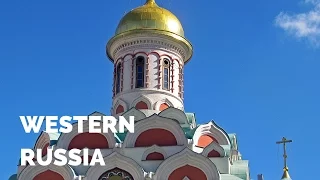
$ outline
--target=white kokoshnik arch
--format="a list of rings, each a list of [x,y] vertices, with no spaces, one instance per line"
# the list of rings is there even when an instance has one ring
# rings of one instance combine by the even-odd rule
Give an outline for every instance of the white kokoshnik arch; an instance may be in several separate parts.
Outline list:
[[[36,151],[38,149],[44,149],[47,144],[49,146],[46,148],[50,147],[50,138],[49,134],[43,131],[42,133],[41,131],[41,133],[36,141],[35,145],[34,146],[34,151]]]
[[[164,129],[169,131],[175,136],[177,143],[178,146],[187,146],[188,143],[184,133],[181,127],[176,120],[171,119],[158,116],[159,115],[155,114],[153,115],[148,117],[142,120],[137,122],[135,125],[135,133],[128,133],[126,136],[122,147],[124,148],[131,147],[131,148],[135,146],[135,143],[140,134],[148,130],[155,129]]]
[[[201,136],[206,135],[210,136],[214,138],[218,141],[219,145],[231,145],[230,139],[229,138],[227,134],[218,126],[212,121],[209,122],[209,123],[201,125],[197,128],[194,134],[193,139],[194,145],[197,145],[198,143],[198,141]]]
[[[168,108],[163,111],[159,113],[159,116],[163,117],[177,120],[180,124],[187,124],[188,122],[188,120],[186,115],[182,110],[172,107],[170,107]]]
[[[92,180],[99,179],[99,177],[109,170],[111,170],[115,168],[118,168],[128,172],[135,180],[143,180],[144,178],[144,172],[141,166],[136,162],[132,159],[124,156],[118,153],[119,152],[115,152],[110,155],[105,157],[104,158],[105,166],[93,166],[89,168],[86,174],[86,176],[88,180]]]
[[[30,180],[34,178],[41,173],[45,172],[49,170],[61,175],[65,180],[73,180],[76,175],[75,174],[75,173],[71,167],[67,165],[63,166],[58,166],[51,164],[47,166],[42,166],[38,164],[40,163],[35,162],[35,166],[28,166],[18,175],[18,179],[16,180]]]
[[[154,180],[168,180],[170,175],[177,169],[184,166],[188,165],[193,166],[203,171],[203,172],[206,176],[208,180],[220,180],[220,175],[217,169],[217,168],[212,161],[200,154],[194,152],[188,148],[185,148],[185,149],[162,162],[156,171],[154,178]]]
[[[160,110],[160,107],[162,104],[166,104],[170,107],[168,108],[173,107],[174,107],[173,103],[170,102],[172,101],[170,101],[166,98],[164,99],[159,101],[154,104],[154,110]]]
[[[206,147],[204,149],[202,153],[203,156],[207,157],[210,152],[214,150],[215,151],[219,153],[220,155],[220,157],[222,157],[226,156],[226,153],[224,149],[217,143],[213,141],[214,142],[212,142]]]
[[[132,101],[131,106],[131,107],[135,107],[139,102],[143,102],[147,104],[149,110],[152,109],[152,100],[146,96],[145,95],[141,95],[141,96]]]
[[[127,111],[128,109],[127,103],[120,98],[119,97],[113,106],[113,112],[116,116],[116,111],[119,105],[120,105],[124,108],[124,112],[121,113],[123,113]]]
[[[78,124],[77,122],[72,125],[73,127],[71,132],[69,133],[62,133],[59,138],[57,143],[56,148],[68,149],[70,143],[76,136],[81,134],[84,133],[88,133],[89,131],[89,121],[84,121],[83,126],[83,131],[82,133],[78,133]],[[108,142],[108,145],[110,149],[114,148],[116,143],[113,133],[109,130],[109,132],[107,133],[97,133],[104,136]],[[99,127],[102,127],[102,122],[101,120],[101,126]]]
[[[142,161],[148,160],[146,159],[149,154],[154,153],[159,153],[163,155],[163,156],[165,160],[168,156],[166,152],[162,147],[155,145],[154,145],[150,147],[146,150],[145,151],[142,156],[142,160],[141,158]]]

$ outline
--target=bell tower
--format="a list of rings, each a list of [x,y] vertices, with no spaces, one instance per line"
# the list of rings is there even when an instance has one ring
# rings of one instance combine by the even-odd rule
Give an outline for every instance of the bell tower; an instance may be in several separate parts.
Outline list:
[[[132,10],[123,17],[118,26],[115,34],[109,41],[106,48],[107,55],[114,65],[113,98],[111,113],[113,115],[118,115],[133,108],[138,109],[149,115],[159,112],[169,107],[173,107],[184,110],[183,99],[183,72],[184,66],[191,58],[193,51],[192,45],[184,36],[184,30],[178,18],[169,11],[157,5],[155,0],[147,0],[145,4]]]

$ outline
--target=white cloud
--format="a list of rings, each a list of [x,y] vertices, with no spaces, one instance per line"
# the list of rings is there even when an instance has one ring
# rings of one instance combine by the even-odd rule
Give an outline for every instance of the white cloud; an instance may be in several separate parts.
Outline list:
[[[316,47],[320,47],[320,0],[305,0],[304,2],[312,5],[314,7],[309,11],[304,13],[294,14],[290,14],[283,12],[282,12],[277,16],[275,21],[276,25],[280,27],[290,34],[296,37],[297,38],[303,38],[309,40],[312,44],[318,46]]]

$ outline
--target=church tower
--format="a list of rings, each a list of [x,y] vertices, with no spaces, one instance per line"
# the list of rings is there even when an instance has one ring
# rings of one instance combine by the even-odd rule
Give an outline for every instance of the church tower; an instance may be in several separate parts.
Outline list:
[[[198,124],[195,113],[184,111],[184,85],[183,70],[194,52],[191,43],[185,38],[183,28],[177,17],[169,11],[157,5],[155,0],[146,0],[145,4],[132,10],[123,17],[118,25],[115,35],[108,42],[106,48],[107,55],[114,65],[114,77],[111,116],[134,116],[135,122],[134,134],[127,131],[116,133],[109,132],[105,133],[89,133],[89,122],[83,123],[83,132],[77,132],[78,124],[74,123],[72,133],[52,133],[42,132],[35,142],[34,151],[41,148],[43,152],[38,156],[46,159],[48,149],[63,149],[69,152],[75,149],[89,149],[89,155],[81,154],[81,158],[91,160],[94,156],[94,151],[99,149],[105,165],[86,166],[83,162],[79,165],[74,166],[70,165],[58,166],[51,164],[45,167],[38,164],[34,166],[24,166],[19,162],[16,174],[12,175],[9,180],[41,180],[45,179],[64,180],[195,180],[250,180],[249,161],[244,159],[239,149],[238,136],[233,133],[228,133],[213,120]],[[94,112],[87,116],[106,116],[100,112]]]
[[[176,16],[169,11],[158,6],[154,0],[147,0],[145,4],[127,13],[121,20],[116,30],[115,36],[108,42],[106,49],[108,57],[114,64],[114,73],[113,100],[111,114],[118,115],[133,108],[138,109],[145,113],[150,114],[157,113],[169,107],[173,107],[184,111],[183,98],[183,70],[184,66],[190,59],[192,55],[192,45],[184,36],[184,31],[180,22]]]

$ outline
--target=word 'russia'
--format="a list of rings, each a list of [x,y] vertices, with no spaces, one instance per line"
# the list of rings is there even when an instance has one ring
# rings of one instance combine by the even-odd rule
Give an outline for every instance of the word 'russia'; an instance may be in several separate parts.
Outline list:
[[[39,132],[44,122],[45,122],[45,132],[50,133],[68,133],[72,132],[74,126],[73,124],[77,123],[77,129],[78,133],[88,132],[91,133],[108,133],[110,129],[114,133],[124,133],[127,129],[129,133],[134,133],[134,116],[129,116],[129,121],[121,115],[118,119],[112,116],[63,116],[59,118],[58,116],[19,116],[26,133],[30,133],[32,130],[35,134]],[[83,128],[85,123],[88,123],[88,130]],[[117,131],[116,125],[119,129]]]

